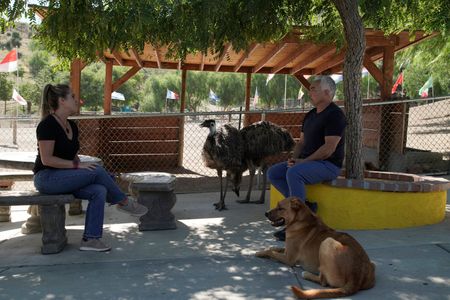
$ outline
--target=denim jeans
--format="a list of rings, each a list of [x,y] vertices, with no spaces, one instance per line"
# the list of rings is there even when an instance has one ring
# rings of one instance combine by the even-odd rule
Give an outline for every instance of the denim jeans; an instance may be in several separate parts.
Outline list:
[[[39,192],[46,194],[61,194],[70,193],[80,199],[86,199],[89,201],[86,213],[85,226],[83,237],[89,239],[102,237],[103,222],[104,216],[104,208],[105,202],[112,204],[116,204],[127,197],[120,189],[109,173],[102,166],[97,166],[95,170],[83,169],[45,169],[36,173],[34,177],[34,185]]]
[[[326,181],[330,181],[338,177],[340,173],[340,168],[328,161],[310,161],[306,162],[300,163],[288,168],[287,162],[283,162],[276,164],[269,168],[268,173],[268,178],[272,185],[274,185],[285,197],[294,196],[299,197],[302,201],[306,200],[305,184],[314,184]]]

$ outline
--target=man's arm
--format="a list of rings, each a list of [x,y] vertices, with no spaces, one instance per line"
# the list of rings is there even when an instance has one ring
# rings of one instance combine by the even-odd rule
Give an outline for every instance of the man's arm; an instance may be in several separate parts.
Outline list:
[[[304,136],[303,132],[301,132],[300,139],[296,144],[294,147],[292,155],[293,160],[294,159],[298,159],[302,150],[302,149],[304,145]]]
[[[322,146],[309,156],[303,159],[296,159],[295,163],[300,163],[305,161],[324,160],[330,157],[334,152],[341,138],[340,136],[325,136],[325,142]]]

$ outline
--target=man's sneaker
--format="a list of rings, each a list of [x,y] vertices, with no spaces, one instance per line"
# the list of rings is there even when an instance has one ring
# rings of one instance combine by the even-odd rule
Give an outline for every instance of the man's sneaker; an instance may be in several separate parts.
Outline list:
[[[84,240],[82,239],[79,250],[84,251],[94,251],[101,252],[108,251],[112,248],[111,247],[102,242],[100,239],[92,239]]]
[[[286,235],[286,230],[284,227],[282,230],[277,231],[272,235],[279,241],[285,241]]]
[[[128,197],[128,201],[126,205],[117,204],[116,207],[119,211],[130,214],[130,215],[138,217],[145,215],[148,211],[147,207],[143,205],[138,203],[134,198],[130,197]]]

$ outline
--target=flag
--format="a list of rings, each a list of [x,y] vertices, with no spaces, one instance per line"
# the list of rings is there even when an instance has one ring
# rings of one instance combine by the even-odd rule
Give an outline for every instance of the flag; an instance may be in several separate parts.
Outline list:
[[[420,96],[423,98],[430,96],[428,94],[429,87],[430,89],[433,85],[433,81],[431,75],[429,78],[421,88],[419,91]]]
[[[274,74],[269,74],[266,80],[266,86],[270,80],[276,75]]]
[[[111,97],[113,99],[125,101],[125,97],[122,93],[116,92],[112,92]]]
[[[27,101],[14,89],[13,88],[13,92],[12,99],[14,100],[20,104],[23,105],[27,105]]]
[[[214,104],[218,104],[216,103],[219,102],[220,99],[212,90],[211,88],[209,94],[209,98]]]
[[[302,98],[304,94],[302,90],[302,87],[300,87],[298,94],[297,100],[303,99]]]
[[[172,91],[167,89],[166,98],[167,99],[171,99],[175,100],[179,99],[179,95],[176,93]]]
[[[343,80],[343,75],[339,74],[333,74],[335,75],[331,75],[331,78],[335,81],[336,85],[337,83]]]
[[[259,97],[257,89],[257,87],[256,87],[254,96],[253,101],[253,106],[256,107],[257,102],[258,104]]]
[[[392,88],[391,94],[394,94],[397,89],[398,85],[403,85],[403,73],[400,73],[395,83]]]
[[[0,63],[0,72],[12,72],[17,71],[17,67],[18,67],[17,63],[18,61],[17,57],[17,53],[16,49],[14,49],[10,51]]]

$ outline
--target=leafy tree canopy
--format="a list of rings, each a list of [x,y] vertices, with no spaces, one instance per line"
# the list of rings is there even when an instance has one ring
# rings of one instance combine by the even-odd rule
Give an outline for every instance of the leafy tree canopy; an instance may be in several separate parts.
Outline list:
[[[49,49],[57,53],[60,58],[71,59],[77,57],[89,60],[94,60],[98,49],[127,49],[131,47],[142,50],[145,43],[159,45],[166,44],[170,45],[171,55],[182,58],[189,53],[197,51],[205,52],[210,48],[219,53],[224,43],[231,42],[236,50],[246,48],[251,41],[260,42],[280,39],[295,26],[299,26],[305,37],[321,41],[334,42],[342,44],[342,24],[336,9],[331,1],[321,0],[282,0],[276,1],[242,0],[215,1],[203,0],[142,0],[138,1],[124,0],[107,1],[99,0],[46,1],[42,0],[38,3],[48,7],[48,14],[37,30],[37,35]],[[393,33],[405,29],[413,31],[419,29],[428,31],[438,30],[447,35],[450,25],[449,15],[450,5],[448,0],[392,0],[373,1],[369,0],[360,0],[358,5],[365,26],[383,30],[387,33]],[[14,0],[5,0],[0,6],[0,30],[3,30],[23,13],[33,14],[26,7],[26,1]]]

